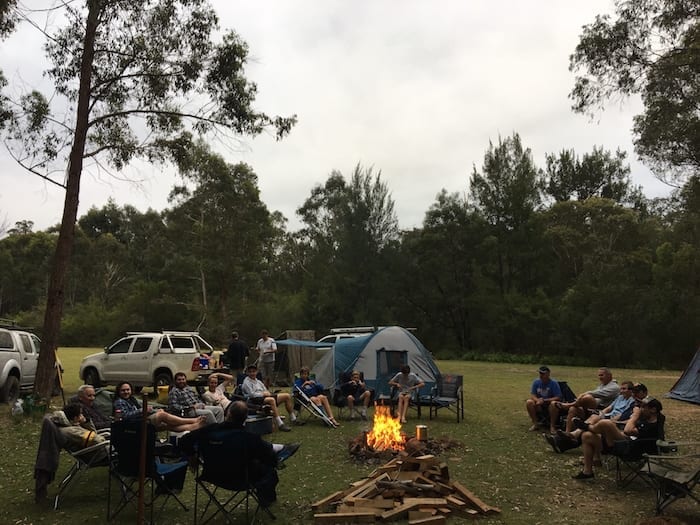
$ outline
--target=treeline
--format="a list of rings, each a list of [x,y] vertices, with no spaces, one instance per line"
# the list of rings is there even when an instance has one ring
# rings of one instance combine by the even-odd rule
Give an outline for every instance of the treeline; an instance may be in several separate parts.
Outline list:
[[[251,343],[263,327],[275,334],[287,329],[315,329],[319,336],[335,326],[398,324],[418,328],[417,335],[438,358],[543,360],[572,364],[651,367],[684,367],[699,342],[700,296],[700,178],[692,177],[668,198],[649,200],[630,181],[624,153],[597,149],[579,156],[573,150],[547,155],[545,167],[537,167],[517,133],[488,146],[481,170],[473,169],[465,197],[441,192],[426,213],[421,229],[400,231],[389,188],[379,174],[358,165],[349,176],[333,171],[296,211],[304,227],[289,233],[283,215],[270,211],[260,199],[256,173],[246,164],[231,165],[200,142],[189,163],[180,163],[184,184],[172,189],[168,210],[144,212],[110,203],[79,218],[60,338],[63,346],[103,346],[126,330],[198,329],[211,341],[223,346],[234,327]],[[41,327],[57,227],[35,233],[31,221],[18,222],[0,241],[0,317],[14,319],[26,326]]]

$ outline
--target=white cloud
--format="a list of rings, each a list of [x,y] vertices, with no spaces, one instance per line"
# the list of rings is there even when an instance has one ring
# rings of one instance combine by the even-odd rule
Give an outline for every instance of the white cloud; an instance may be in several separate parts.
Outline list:
[[[270,114],[298,114],[299,122],[289,137],[278,143],[269,135],[245,141],[246,147],[220,150],[230,162],[247,161],[258,174],[262,198],[271,210],[281,210],[294,229],[300,224],[294,214],[315,184],[322,184],[334,168],[347,175],[358,162],[381,171],[394,197],[402,228],[418,227],[435,196],[443,187],[452,192],[465,192],[473,164],[480,169],[488,141],[517,131],[540,165],[544,165],[544,154],[572,148],[581,155],[597,144],[613,151],[619,147],[629,152],[635,180],[652,197],[669,191],[633,158],[631,132],[632,116],[641,109],[637,101],[610,108],[595,123],[571,112],[567,96],[574,82],[567,59],[575,47],[582,25],[593,21],[595,15],[613,9],[610,1],[569,2],[555,1],[522,2],[518,0],[464,1],[309,0],[252,2],[244,0],[215,0],[223,29],[234,29],[249,43],[251,59],[248,76],[259,84],[258,108]],[[40,229],[60,221],[63,195],[13,166],[4,153],[0,158],[0,221],[34,220]],[[172,173],[162,176],[160,167],[140,166],[125,175],[144,181],[139,185],[106,179],[84,178],[81,195],[81,215],[92,205],[103,206],[111,195],[118,204],[131,204],[144,211],[148,206],[162,210],[175,177]],[[17,56],[40,52],[40,44],[22,32],[3,44],[5,52],[0,65],[11,80],[17,70],[28,83],[37,82],[36,61]]]

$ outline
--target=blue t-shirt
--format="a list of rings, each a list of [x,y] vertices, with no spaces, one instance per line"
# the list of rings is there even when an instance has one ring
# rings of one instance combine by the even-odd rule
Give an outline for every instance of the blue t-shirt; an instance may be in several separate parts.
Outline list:
[[[634,405],[635,401],[634,395],[626,399],[623,395],[619,395],[615,400],[612,405],[611,411],[605,414],[605,418],[611,418],[622,414],[630,409]],[[631,410],[630,413],[631,416]]]
[[[319,383],[314,382],[313,384],[308,384],[302,387],[302,384],[306,381],[298,377],[295,381],[295,385],[298,387],[309,397],[315,396],[323,393],[324,391],[323,385]]]
[[[535,395],[539,398],[548,399],[548,398],[557,397],[561,398],[562,394],[559,385],[555,380],[550,378],[550,380],[545,384],[542,380],[538,378],[533,381],[531,389],[531,394]]]

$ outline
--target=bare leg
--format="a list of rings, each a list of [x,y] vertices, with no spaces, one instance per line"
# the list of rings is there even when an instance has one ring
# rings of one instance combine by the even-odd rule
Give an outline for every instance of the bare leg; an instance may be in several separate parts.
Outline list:
[[[526,399],[526,409],[528,414],[531,419],[533,425],[538,425],[537,410],[537,406],[536,402],[532,399]]]
[[[593,459],[600,456],[602,445],[601,437],[598,435],[591,432],[584,432],[582,436],[583,460],[584,458],[583,471],[584,474],[593,474]]]
[[[354,419],[354,398],[352,395],[348,395],[350,396],[347,396],[347,404],[349,411],[350,415],[350,419]]]

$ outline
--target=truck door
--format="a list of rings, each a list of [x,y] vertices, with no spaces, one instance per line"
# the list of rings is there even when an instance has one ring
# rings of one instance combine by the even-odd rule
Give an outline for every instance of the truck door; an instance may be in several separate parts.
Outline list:
[[[136,336],[131,346],[124,363],[124,371],[126,375],[122,376],[131,378],[134,383],[142,385],[148,384],[152,384],[151,372],[151,366],[152,352],[149,351],[154,338],[145,336]]]
[[[28,334],[19,333],[20,353],[21,357],[22,377],[21,386],[24,387],[33,385],[35,380],[38,358],[38,345],[35,349],[34,343]]]

